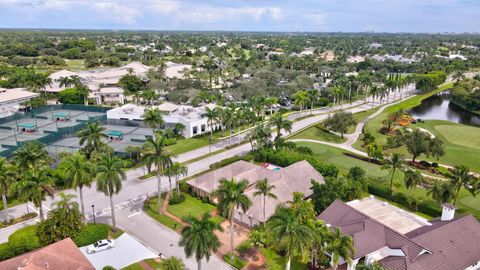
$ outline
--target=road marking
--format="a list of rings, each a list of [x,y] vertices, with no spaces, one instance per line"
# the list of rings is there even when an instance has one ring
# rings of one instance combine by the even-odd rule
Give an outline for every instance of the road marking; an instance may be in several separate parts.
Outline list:
[[[137,215],[143,213],[140,211],[135,213],[134,213],[126,217],[128,217],[129,218]]]

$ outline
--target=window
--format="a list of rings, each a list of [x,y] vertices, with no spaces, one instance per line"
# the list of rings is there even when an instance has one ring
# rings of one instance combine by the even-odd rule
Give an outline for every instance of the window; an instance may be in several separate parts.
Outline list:
[[[201,131],[202,133],[205,132],[206,127],[203,123],[203,125],[201,125]]]
[[[194,127],[193,128],[193,133],[194,135],[198,133],[198,127],[196,126]]]

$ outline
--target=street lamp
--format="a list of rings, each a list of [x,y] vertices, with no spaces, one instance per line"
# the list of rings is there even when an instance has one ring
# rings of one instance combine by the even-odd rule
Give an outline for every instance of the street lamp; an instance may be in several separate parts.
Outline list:
[[[93,221],[95,225],[96,223],[95,216],[95,212],[94,207],[95,207],[93,203],[91,206],[92,207],[93,217]]]

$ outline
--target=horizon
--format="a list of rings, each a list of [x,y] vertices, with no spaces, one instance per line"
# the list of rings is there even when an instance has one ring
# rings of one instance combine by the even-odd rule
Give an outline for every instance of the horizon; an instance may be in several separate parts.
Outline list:
[[[140,0],[136,1],[118,0],[71,0],[0,0],[2,7],[0,11],[0,24],[3,29],[100,30],[149,31],[161,31],[254,32],[357,33],[418,33],[422,34],[455,33],[478,33],[480,26],[477,16],[480,12],[480,3],[472,0],[446,0],[426,1],[409,0],[384,2],[380,0],[345,0],[341,2],[330,0],[315,1],[311,0],[298,1],[288,0],[283,1],[265,0],[258,1],[242,0],[233,3],[221,0],[204,1],[200,0]]]

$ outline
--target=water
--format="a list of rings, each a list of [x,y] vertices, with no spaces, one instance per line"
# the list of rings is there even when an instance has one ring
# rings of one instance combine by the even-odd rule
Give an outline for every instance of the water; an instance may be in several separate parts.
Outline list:
[[[480,127],[480,116],[476,115],[461,108],[450,102],[448,93],[440,93],[423,100],[419,106],[412,108],[409,112],[415,119],[436,120],[444,120],[463,124],[473,126]]]

